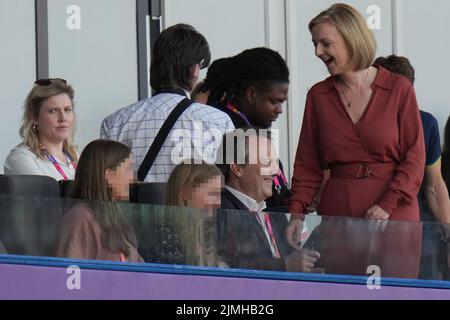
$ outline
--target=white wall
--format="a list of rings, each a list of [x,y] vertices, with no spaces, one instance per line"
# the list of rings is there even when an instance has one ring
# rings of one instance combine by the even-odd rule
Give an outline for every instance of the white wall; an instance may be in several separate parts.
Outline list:
[[[0,134],[1,138],[0,151],[0,172],[3,173],[3,164],[10,150],[21,141],[18,133],[23,112],[23,105],[27,94],[34,82],[36,77],[35,46],[35,23],[34,0],[8,1],[1,0],[0,3],[0,37],[1,41],[0,60],[0,86],[1,90],[0,97],[0,108],[2,116],[0,118]]]
[[[416,78],[415,87],[417,96],[421,109],[432,113],[438,120],[441,131],[441,137],[443,140],[443,132],[445,124],[450,113],[450,91],[449,87],[450,65],[447,57],[450,50],[449,34],[450,32],[450,2],[446,0],[415,1],[397,0],[398,12],[398,54],[403,55],[409,58],[416,71]]]
[[[100,137],[100,126],[103,119],[113,112],[138,100],[137,71],[136,0],[48,0],[49,40],[49,71],[50,77],[64,77],[75,88],[75,109],[77,120],[75,140],[80,152],[88,142]],[[67,21],[71,15],[67,13],[67,8],[72,5],[77,5],[81,11],[81,29],[71,29],[67,27]]]

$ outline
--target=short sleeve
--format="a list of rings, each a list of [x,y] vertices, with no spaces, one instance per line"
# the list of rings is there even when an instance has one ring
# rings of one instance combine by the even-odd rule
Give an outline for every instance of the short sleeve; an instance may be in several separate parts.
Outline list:
[[[424,132],[425,143],[426,151],[426,166],[430,167],[434,165],[439,161],[441,154],[441,148],[439,131],[439,127],[438,123],[436,119],[432,114],[421,111],[421,116]]]

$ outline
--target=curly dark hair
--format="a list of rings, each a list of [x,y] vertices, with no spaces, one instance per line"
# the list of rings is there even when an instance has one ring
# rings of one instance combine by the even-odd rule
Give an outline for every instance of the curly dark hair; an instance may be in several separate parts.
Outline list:
[[[203,90],[210,90],[210,96],[207,104],[216,106],[221,105],[225,101],[224,97],[231,100],[238,100],[249,86],[254,86],[259,89],[263,89],[274,83],[289,83],[289,70],[285,61],[278,52],[268,48],[262,47],[247,49],[235,56],[216,60],[212,63],[208,71]]]

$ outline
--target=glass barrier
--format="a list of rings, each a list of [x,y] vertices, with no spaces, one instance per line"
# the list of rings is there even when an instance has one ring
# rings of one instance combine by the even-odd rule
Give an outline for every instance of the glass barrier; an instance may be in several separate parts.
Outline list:
[[[213,211],[118,202],[94,202],[55,198],[28,198],[0,196],[0,256],[17,255],[115,261],[119,262],[150,263],[211,267],[225,273],[233,269],[261,270],[299,272],[313,274],[368,276],[377,272],[381,277],[392,278],[439,280],[449,280],[447,237],[447,226],[435,223],[418,223],[394,221],[381,221],[340,217],[306,216],[304,221],[295,220],[303,234],[304,238],[296,238],[291,245],[284,236],[290,215],[281,213],[258,214],[253,212],[221,210]]]

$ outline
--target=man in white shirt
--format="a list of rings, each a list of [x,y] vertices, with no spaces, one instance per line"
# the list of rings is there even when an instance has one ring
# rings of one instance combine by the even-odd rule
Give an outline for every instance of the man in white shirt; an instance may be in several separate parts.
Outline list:
[[[148,151],[164,122],[179,103],[184,99],[189,97],[189,93],[197,82],[200,70],[208,66],[210,61],[210,55],[209,46],[204,36],[191,26],[184,24],[177,24],[163,31],[155,43],[153,48],[150,75],[150,83],[155,92],[154,96],[119,110],[105,119],[102,124],[101,131],[101,138],[116,140],[128,145],[132,149],[136,170],[140,167]],[[234,125],[227,114],[215,108],[198,103],[192,103],[181,115],[175,123],[159,152],[145,179],[146,182],[167,182],[170,174],[174,167],[186,158],[198,158],[210,163],[214,163],[217,148],[220,142],[220,137],[225,133],[234,129]]]
[[[272,143],[269,129],[245,128],[224,135],[222,142],[217,155],[217,164],[224,174],[226,186],[222,196],[222,211],[218,213],[218,232],[219,252],[230,267],[258,269],[281,270],[305,272],[315,272],[314,265],[321,255],[317,252],[310,250],[295,250],[289,246],[284,236],[284,230],[287,225],[287,220],[285,215],[281,213],[268,214],[262,211],[266,208],[265,200],[272,195],[272,188],[273,178],[279,172],[278,159]],[[239,212],[235,210],[245,210],[248,212]]]

